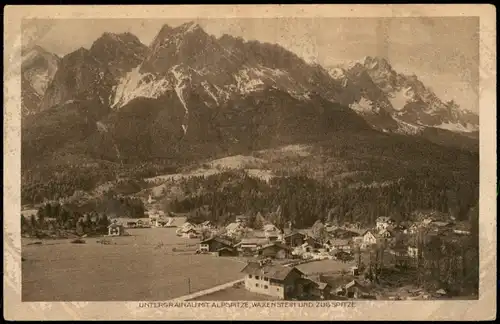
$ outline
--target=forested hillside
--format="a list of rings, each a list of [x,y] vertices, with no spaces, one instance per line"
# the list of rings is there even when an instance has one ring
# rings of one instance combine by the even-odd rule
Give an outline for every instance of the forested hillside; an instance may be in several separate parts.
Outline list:
[[[449,213],[459,219],[465,219],[468,212],[478,199],[477,185],[474,181],[466,182],[459,180],[451,180],[445,177],[422,177],[417,174],[392,182],[369,186],[333,186],[302,176],[295,176],[283,178],[275,178],[268,183],[237,172],[226,172],[206,178],[191,178],[182,184],[187,198],[173,200],[168,208],[175,212],[190,212],[208,206],[209,212],[204,214],[204,218],[223,224],[231,222],[230,215],[249,212],[254,214],[258,212],[269,213],[281,206],[281,217],[275,220],[282,227],[289,222],[300,228],[312,226],[318,219],[326,220],[327,218],[340,222],[359,222],[365,225],[373,224],[377,216],[391,216],[398,220],[409,220],[413,211],[425,209]]]

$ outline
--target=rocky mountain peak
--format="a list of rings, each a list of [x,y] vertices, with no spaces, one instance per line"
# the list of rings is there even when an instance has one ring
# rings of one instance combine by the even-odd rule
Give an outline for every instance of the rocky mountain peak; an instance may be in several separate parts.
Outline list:
[[[120,33],[116,33],[104,32],[93,44],[91,48],[94,47],[99,44],[104,43],[112,43],[137,44],[141,44],[141,43],[137,36],[129,32]]]
[[[208,35],[197,23],[189,22],[173,28],[167,25],[164,25],[151,44],[149,54],[141,66],[141,72],[167,73],[173,66],[181,64],[195,65],[200,61],[207,61],[204,58],[211,56],[218,52],[218,45],[215,37]]]
[[[379,57],[366,56],[363,61],[363,64],[366,68],[371,69],[375,69],[393,71],[392,67],[389,63],[385,58]]]
[[[22,112],[23,116],[33,114],[37,112],[43,96],[49,84],[52,80],[59,66],[60,58],[55,54],[49,52],[40,46],[36,45],[31,47],[24,49],[22,55],[21,76],[22,90]]]
[[[46,59],[52,59],[57,60],[61,59],[57,55],[46,50],[42,47],[38,45],[34,45],[29,47],[22,50],[22,59],[24,64],[26,62],[24,61],[29,61],[30,59],[35,57],[38,56],[44,57]]]
[[[183,24],[175,28],[175,30],[186,33],[190,32],[201,31],[205,32],[204,31],[199,24],[196,23],[192,21]]]
[[[148,47],[140,42],[138,37],[128,32],[116,34],[112,33],[105,33],[93,43],[90,49],[90,52],[97,60],[107,64],[110,69],[115,76],[121,76],[122,72],[127,72],[142,62],[148,53]]]
[[[67,54],[61,59],[61,63],[64,64],[72,63],[79,60],[83,60],[89,57],[91,57],[90,51],[83,47],[81,47],[76,50]]]

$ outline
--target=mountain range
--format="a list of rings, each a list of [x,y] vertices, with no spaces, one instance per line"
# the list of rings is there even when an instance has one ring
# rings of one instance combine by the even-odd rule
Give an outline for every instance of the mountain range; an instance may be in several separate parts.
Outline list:
[[[334,137],[338,132],[403,135],[461,149],[478,150],[478,115],[460,107],[454,101],[444,102],[415,76],[397,73],[385,58],[371,57],[344,66],[326,67],[309,63],[279,45],[246,40],[228,35],[217,38],[208,34],[196,23],[187,23],[177,27],[164,25],[148,47],[131,33],[105,33],[95,41],[89,49],[81,48],[60,58],[37,46],[24,52],[22,66],[22,144],[23,164],[29,168],[34,163],[59,160],[62,154],[106,161],[136,163],[147,160],[170,159],[185,161],[300,142],[313,142]]]

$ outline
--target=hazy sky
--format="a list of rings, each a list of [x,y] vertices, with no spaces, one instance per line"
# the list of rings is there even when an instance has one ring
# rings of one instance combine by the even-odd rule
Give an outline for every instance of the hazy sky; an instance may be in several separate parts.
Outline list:
[[[279,44],[309,61],[315,61],[325,66],[361,59],[365,56],[384,56],[393,66],[399,72],[416,74],[424,83],[432,88],[441,99],[446,100],[455,99],[462,107],[478,112],[479,62],[479,21],[478,17],[378,18],[323,18],[287,18],[209,19],[205,20],[185,19],[73,19],[25,21],[23,32],[23,41],[25,45],[37,44],[50,51],[62,56],[82,46],[88,48],[104,31],[117,33],[128,31],[135,35],[148,46],[163,24],[167,24],[173,27],[189,21],[195,21],[201,25],[205,31],[218,37],[225,33],[235,36],[240,36],[247,40],[256,40]]]

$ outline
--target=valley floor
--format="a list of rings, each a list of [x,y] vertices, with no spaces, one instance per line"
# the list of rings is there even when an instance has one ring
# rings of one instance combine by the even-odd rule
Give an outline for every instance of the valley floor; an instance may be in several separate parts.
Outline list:
[[[198,241],[193,239],[185,239],[175,236],[175,228],[153,228],[151,229],[129,229],[130,236],[106,238],[112,242],[108,245],[98,244],[99,238],[85,238],[85,244],[71,244],[69,240],[44,240],[41,244],[27,245],[34,240],[24,240],[22,248],[22,301],[137,301],[168,300],[242,278],[240,271],[244,264],[235,260],[204,255],[187,254],[182,252],[195,249]]]

